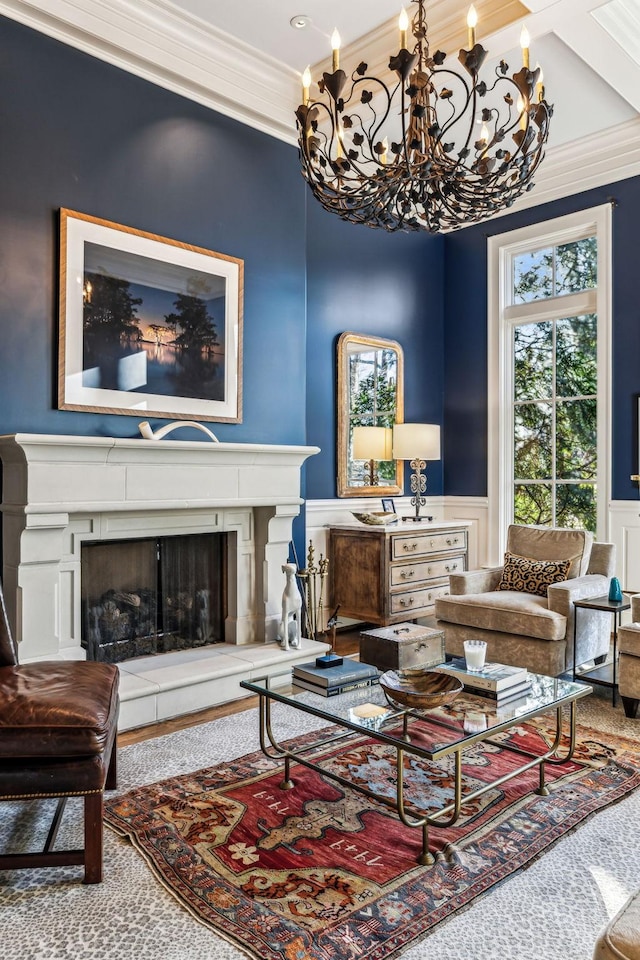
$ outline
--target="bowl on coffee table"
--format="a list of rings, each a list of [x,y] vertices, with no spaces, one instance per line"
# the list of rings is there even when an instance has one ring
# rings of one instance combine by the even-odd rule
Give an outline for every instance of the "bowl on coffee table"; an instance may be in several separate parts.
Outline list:
[[[386,672],[380,676],[379,681],[387,699],[393,706],[415,709],[432,709],[452,702],[464,688],[462,681],[457,677],[437,671],[420,668],[409,668],[402,670]]]

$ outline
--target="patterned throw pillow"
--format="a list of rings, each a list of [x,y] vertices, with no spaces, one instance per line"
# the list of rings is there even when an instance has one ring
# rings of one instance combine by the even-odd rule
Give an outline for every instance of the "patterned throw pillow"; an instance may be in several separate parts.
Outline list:
[[[560,561],[540,561],[508,553],[505,553],[502,577],[497,590],[519,591],[546,597],[548,586],[555,583],[565,581],[571,564],[571,559]]]

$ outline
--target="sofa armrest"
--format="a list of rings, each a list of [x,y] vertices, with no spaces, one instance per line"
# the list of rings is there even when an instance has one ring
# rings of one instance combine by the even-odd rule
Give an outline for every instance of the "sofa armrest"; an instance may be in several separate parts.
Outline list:
[[[578,578],[574,578],[550,585],[548,589],[548,601],[549,609],[568,616],[569,605],[576,601],[602,596],[608,594],[609,580],[606,576],[598,574],[591,574]]]
[[[576,611],[574,602],[608,595],[609,577],[599,574],[589,574],[582,577],[572,579],[551,585],[548,589],[548,609],[566,616],[567,623],[566,638],[567,644],[566,665],[569,669],[573,664],[573,645]],[[576,634],[576,651],[575,662],[576,666],[608,653],[611,625],[611,614],[597,610],[581,609]]]
[[[636,594],[631,597],[631,618],[632,622],[636,622],[640,621],[640,594]]]
[[[503,566],[500,567],[481,569],[455,574],[450,574],[450,593],[453,595],[472,594],[476,594],[488,592],[495,590],[502,576]]]

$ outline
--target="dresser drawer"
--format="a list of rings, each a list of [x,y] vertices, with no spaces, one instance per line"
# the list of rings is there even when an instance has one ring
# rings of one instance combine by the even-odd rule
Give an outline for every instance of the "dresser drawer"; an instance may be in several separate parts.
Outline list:
[[[421,561],[416,563],[394,564],[390,566],[390,588],[418,586],[426,581],[448,577],[452,573],[464,572],[465,566],[465,558],[461,555],[452,557]]]
[[[403,613],[410,615],[414,611],[424,608],[433,606],[436,598],[449,594],[449,583],[445,582],[420,589],[390,595],[390,609],[392,616]]]
[[[436,534],[419,534],[394,537],[392,544],[392,560],[398,560],[404,558],[456,550],[466,552],[466,531],[457,531],[448,533]]]
[[[428,572],[430,564],[424,560],[411,563],[399,563],[390,565],[390,584],[392,588],[413,588],[419,586],[426,580],[431,578],[431,574]]]

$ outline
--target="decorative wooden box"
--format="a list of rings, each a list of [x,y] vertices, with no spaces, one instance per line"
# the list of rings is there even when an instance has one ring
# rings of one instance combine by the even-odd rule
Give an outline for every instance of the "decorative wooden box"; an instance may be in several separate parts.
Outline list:
[[[361,632],[360,637],[360,661],[372,664],[382,670],[399,670],[416,667],[426,668],[444,663],[445,651],[444,631],[408,622],[401,622],[388,627],[378,628]]]

